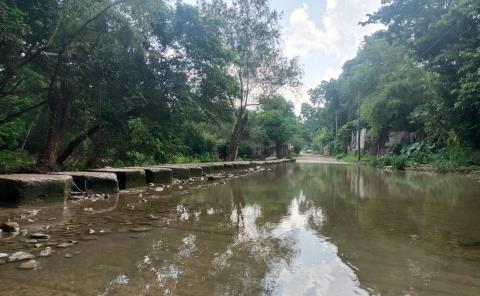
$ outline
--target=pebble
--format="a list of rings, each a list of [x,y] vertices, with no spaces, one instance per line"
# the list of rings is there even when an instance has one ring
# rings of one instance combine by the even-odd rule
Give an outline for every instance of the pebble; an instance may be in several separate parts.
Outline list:
[[[86,241],[99,239],[98,238],[97,236],[90,235],[88,236],[82,236],[81,235],[80,240]]]
[[[149,231],[153,229],[152,227],[138,227],[130,229],[130,231],[135,232],[145,232]]]
[[[164,191],[164,188],[162,187],[157,187],[156,186],[155,191],[158,192]]]
[[[150,214],[146,216],[151,220],[157,220],[161,218],[152,214]]]
[[[12,254],[8,257],[8,261],[10,262],[19,261],[30,259],[33,259],[35,256],[32,254],[27,252],[21,251],[19,251]]]
[[[23,242],[26,243],[37,243],[39,242],[35,239],[24,239]]]
[[[36,260],[30,260],[26,262],[24,262],[17,267],[20,269],[34,269],[37,267],[37,263]]]
[[[19,232],[20,230],[19,224],[15,222],[5,222],[0,225],[0,229],[5,232],[10,232],[8,233],[15,232]]]
[[[40,252],[39,256],[43,257],[47,257],[51,255],[53,252],[52,248],[51,247],[47,247],[42,251]]]
[[[35,239],[42,239],[47,240],[49,239],[49,235],[42,233],[32,233],[31,235],[30,233],[30,238]]]
[[[4,259],[9,257],[10,256],[6,253],[0,252],[0,259]]]
[[[63,243],[61,243],[57,245],[57,247],[62,248],[68,248],[73,246],[74,245],[73,243],[65,242]]]
[[[71,258],[74,256],[70,253],[67,253],[63,256],[66,258]]]

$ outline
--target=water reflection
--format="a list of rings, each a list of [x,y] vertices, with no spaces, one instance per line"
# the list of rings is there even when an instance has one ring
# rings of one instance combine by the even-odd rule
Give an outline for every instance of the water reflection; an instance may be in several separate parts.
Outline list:
[[[32,294],[43,295],[351,295],[437,295],[441,294],[480,295],[480,197],[480,183],[473,179],[456,175],[437,175],[402,173],[387,173],[366,167],[310,164],[300,164],[277,168],[260,174],[233,179],[225,184],[192,190],[190,195],[138,197],[138,192],[104,203],[90,212],[71,205],[59,221],[93,229],[107,228],[114,230],[95,241],[81,242],[76,248],[82,253],[67,261],[62,254],[41,261],[41,270],[28,272],[18,271],[13,264],[0,265],[0,295]],[[127,232],[134,225],[146,225],[153,230],[140,233]]]

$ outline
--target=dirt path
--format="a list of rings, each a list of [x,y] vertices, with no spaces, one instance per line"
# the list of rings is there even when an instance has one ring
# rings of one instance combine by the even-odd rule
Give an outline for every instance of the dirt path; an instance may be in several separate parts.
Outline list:
[[[296,158],[298,163],[311,163],[332,164],[349,164],[346,162],[340,161],[336,159],[333,157],[325,156],[314,154],[302,154],[302,155]]]

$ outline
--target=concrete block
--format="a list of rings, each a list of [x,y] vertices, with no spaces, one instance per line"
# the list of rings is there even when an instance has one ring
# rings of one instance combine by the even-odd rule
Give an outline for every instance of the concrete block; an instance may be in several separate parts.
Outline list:
[[[146,186],[146,177],[145,170],[141,169],[123,168],[104,168],[102,169],[95,169],[89,171],[96,172],[103,172],[112,173],[116,174],[119,184],[120,189],[125,189]]]
[[[28,174],[12,174],[10,175],[0,175],[0,203],[7,205],[17,205],[27,203],[32,203],[42,201],[63,201],[70,196],[73,182],[72,177],[68,176],[58,175]]]
[[[58,175],[62,175],[71,176],[75,185],[81,190],[85,191],[89,190],[98,193],[114,193],[119,191],[119,183],[116,174],[112,173],[98,172],[54,172],[49,174]]]

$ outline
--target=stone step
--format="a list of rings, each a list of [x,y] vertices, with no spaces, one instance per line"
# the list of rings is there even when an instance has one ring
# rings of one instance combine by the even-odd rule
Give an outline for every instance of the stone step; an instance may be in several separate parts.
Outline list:
[[[73,183],[72,177],[64,175],[24,174],[12,174],[10,175],[0,175],[0,203],[7,205],[18,205],[27,203],[59,201],[63,201],[70,196]]]
[[[160,166],[158,167],[171,169],[173,174],[173,178],[182,179],[189,179],[191,176],[192,178],[191,171],[186,165],[174,165],[166,164],[164,165],[158,165]]]
[[[100,169],[94,169],[89,171],[93,172],[97,172],[112,173],[116,174],[119,184],[119,189],[127,189],[131,188],[142,187],[146,185],[146,174],[144,169],[122,168],[104,168]]]
[[[53,172],[49,174],[56,175],[62,175],[71,176],[75,185],[82,191],[93,191],[97,193],[115,193],[119,191],[119,184],[116,173],[96,172]]]
[[[173,173],[172,169],[164,167],[149,166],[147,167],[127,167],[130,169],[142,169],[145,171],[146,177],[146,182],[148,183],[161,184],[168,184],[172,182],[173,174]]]

